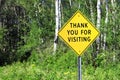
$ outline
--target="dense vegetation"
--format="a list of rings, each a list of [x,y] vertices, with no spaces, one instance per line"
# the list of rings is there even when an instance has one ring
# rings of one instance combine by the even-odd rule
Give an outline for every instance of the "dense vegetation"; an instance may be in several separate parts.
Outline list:
[[[55,20],[56,16],[55,11],[55,1],[53,0],[0,0],[0,80],[77,80],[77,55],[66,46],[62,41],[58,39],[57,48],[57,49],[54,55],[53,54],[53,47],[55,32],[55,27],[56,23]],[[68,0],[64,1],[61,0],[60,9],[61,19],[61,25],[62,25],[72,16],[75,11],[79,9],[83,14],[87,16],[90,21],[94,23],[99,30],[100,30],[101,34],[99,37],[82,56],[82,76],[83,80],[119,80],[120,78],[120,57],[119,59],[120,53],[120,24],[119,26],[120,20],[119,21],[120,15],[120,1],[118,0],[109,0],[111,1],[105,0],[89,0],[90,1],[84,0],[73,0],[75,1]],[[98,6],[99,1],[101,2]]]
[[[73,51],[70,51],[66,53],[67,54],[61,52],[57,54],[53,55],[47,54],[49,53],[44,53],[44,56],[43,54],[35,56],[36,55],[32,55],[29,60],[28,62],[20,63],[22,62],[13,63],[12,65],[8,65],[0,68],[0,79],[3,80],[77,80],[78,76],[77,69],[77,58],[76,54],[73,54]],[[103,61],[101,64],[101,65],[103,65],[96,68],[94,68],[91,64],[87,65],[86,66],[83,59],[82,66],[82,79],[85,80],[119,80],[120,78],[120,64],[112,63],[106,65]]]

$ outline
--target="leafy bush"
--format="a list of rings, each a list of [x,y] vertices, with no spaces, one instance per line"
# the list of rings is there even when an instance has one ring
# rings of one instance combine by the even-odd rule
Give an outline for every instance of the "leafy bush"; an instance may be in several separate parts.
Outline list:
[[[64,53],[60,51],[54,55],[52,55],[48,53],[42,53],[38,54],[34,49],[32,52],[32,56],[30,57],[28,62],[19,63],[21,62],[19,62],[11,64],[13,65],[3,66],[5,67],[0,67],[0,79],[3,80],[21,80],[19,79],[26,80],[77,80],[78,76],[77,75],[77,58],[76,54],[73,53],[73,51],[67,51],[67,53]],[[85,80],[119,80],[120,78],[120,72],[119,74],[120,69],[120,65],[118,64],[113,65],[112,62],[110,65],[102,66],[95,68],[93,66],[89,65],[82,64],[82,79]],[[84,62],[84,60],[81,61]]]

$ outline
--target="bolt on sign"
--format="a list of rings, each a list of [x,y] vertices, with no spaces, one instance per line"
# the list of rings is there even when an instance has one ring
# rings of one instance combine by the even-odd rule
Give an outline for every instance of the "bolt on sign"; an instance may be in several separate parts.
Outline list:
[[[99,35],[100,33],[92,23],[78,10],[77,10],[73,16],[67,21],[59,31],[58,33],[59,37],[61,37],[69,47],[71,47],[80,57],[81,55],[81,54],[85,52],[85,51],[90,45],[91,44],[92,44]]]

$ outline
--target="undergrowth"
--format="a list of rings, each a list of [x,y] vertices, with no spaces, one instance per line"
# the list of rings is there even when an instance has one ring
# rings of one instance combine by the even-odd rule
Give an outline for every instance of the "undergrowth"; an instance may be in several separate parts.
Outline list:
[[[73,53],[73,51],[68,51],[67,53],[59,52],[54,55],[53,55],[46,53],[42,54],[38,54],[34,51],[33,51],[32,55],[27,62],[22,62],[24,63],[18,62],[16,62],[11,65],[7,65],[7,66],[0,67],[0,80],[76,80],[78,79],[77,66],[77,58],[76,54]],[[89,65],[82,64],[82,79],[85,80],[120,80],[120,64],[114,64],[116,65],[110,64],[106,66],[102,66],[95,68],[93,66]]]

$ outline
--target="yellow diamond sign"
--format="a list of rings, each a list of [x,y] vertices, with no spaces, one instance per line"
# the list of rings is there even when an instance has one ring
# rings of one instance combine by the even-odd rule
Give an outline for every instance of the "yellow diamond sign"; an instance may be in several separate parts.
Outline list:
[[[100,33],[90,21],[78,10],[79,11],[76,11],[74,15],[69,19],[63,27],[59,30],[58,35],[64,40],[66,44],[72,48],[79,56],[83,53],[84,53],[84,52],[90,45],[91,44],[92,44],[99,35]]]

